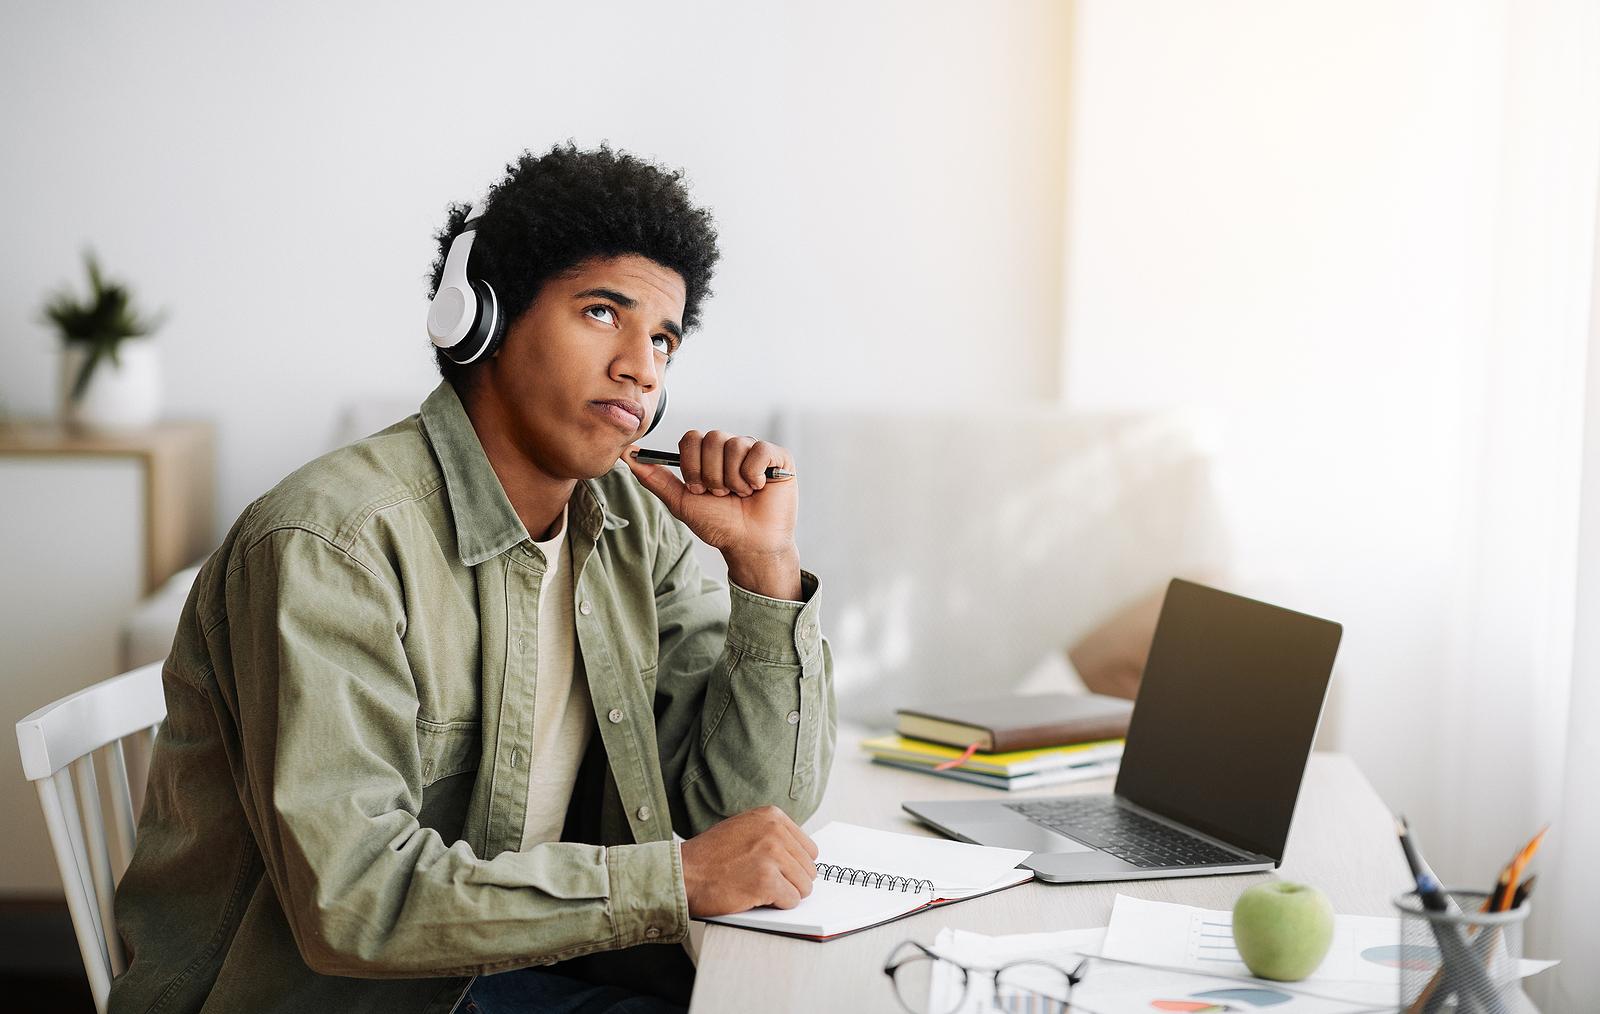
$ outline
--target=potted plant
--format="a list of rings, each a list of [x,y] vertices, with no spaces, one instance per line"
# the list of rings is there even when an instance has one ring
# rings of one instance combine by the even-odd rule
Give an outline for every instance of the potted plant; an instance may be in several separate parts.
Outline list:
[[[161,316],[143,318],[132,308],[132,297],[126,285],[104,278],[92,251],[84,254],[91,292],[82,300],[66,286],[45,302],[42,318],[56,328],[63,342],[61,381],[64,422],[75,428],[123,429],[150,425],[160,416],[161,380],[156,348],[151,336],[162,322]]]

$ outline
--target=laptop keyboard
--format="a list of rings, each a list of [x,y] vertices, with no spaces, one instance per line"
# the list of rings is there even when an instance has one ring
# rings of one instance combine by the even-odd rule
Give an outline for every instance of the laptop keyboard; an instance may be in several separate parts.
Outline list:
[[[1146,868],[1215,865],[1241,862],[1241,856],[1185,834],[1116,804],[1111,797],[1088,795],[1002,804],[1037,824],[1080,840],[1137,866]]]

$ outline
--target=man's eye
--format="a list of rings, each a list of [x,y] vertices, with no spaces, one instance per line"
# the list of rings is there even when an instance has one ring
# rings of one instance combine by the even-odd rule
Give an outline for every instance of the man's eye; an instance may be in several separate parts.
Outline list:
[[[651,340],[653,348],[658,352],[669,356],[673,353],[674,349],[672,341],[669,335],[660,334],[652,336]]]
[[[616,314],[613,308],[605,305],[597,305],[587,308],[584,312],[588,315],[597,320],[614,326],[617,322]]]

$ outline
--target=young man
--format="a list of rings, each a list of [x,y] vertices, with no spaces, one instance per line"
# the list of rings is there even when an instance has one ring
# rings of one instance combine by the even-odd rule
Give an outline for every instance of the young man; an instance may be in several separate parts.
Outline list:
[[[169,712],[158,739],[135,859],[119,889],[116,912],[132,961],[112,989],[113,1011],[495,1011],[672,1009],[646,992],[685,1003],[692,974],[679,946],[691,917],[796,903],[810,892],[816,848],[798,826],[820,801],[834,746],[831,666],[817,626],[816,579],[801,571],[792,536],[799,480],[769,481],[766,468],[796,469],[784,448],[714,431],[680,439],[683,478],[627,457],[653,417],[682,334],[695,327],[717,252],[708,214],[689,203],[679,176],[622,154],[565,147],[513,165],[478,219],[467,275],[492,287],[509,324],[499,345],[466,367],[440,355],[445,380],[414,417],[306,465],[249,508],[201,571],[164,673]],[[732,589],[704,580],[691,553],[691,531],[725,555]],[[457,207],[441,238],[434,290],[466,212]]]

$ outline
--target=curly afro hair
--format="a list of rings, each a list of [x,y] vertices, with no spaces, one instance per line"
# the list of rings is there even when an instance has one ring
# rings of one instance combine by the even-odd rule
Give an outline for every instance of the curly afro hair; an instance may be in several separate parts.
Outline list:
[[[590,259],[637,254],[679,273],[687,287],[683,326],[686,333],[697,327],[719,251],[710,211],[690,203],[684,174],[605,146],[583,152],[570,142],[538,156],[526,151],[489,192],[468,265],[469,276],[492,284],[508,321],[515,322],[537,298],[545,282]],[[471,206],[453,204],[445,227],[435,236],[439,245],[429,289],[430,298],[438,289],[450,244],[461,229]],[[453,362],[439,348],[434,353],[441,375],[458,388],[472,369]]]

